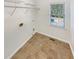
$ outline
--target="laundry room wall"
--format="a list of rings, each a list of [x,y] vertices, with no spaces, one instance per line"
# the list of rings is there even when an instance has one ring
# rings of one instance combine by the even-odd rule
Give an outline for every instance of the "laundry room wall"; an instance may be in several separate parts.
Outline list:
[[[5,4],[6,5],[10,6],[14,6],[18,5],[19,6],[26,7],[27,4],[28,3],[33,4],[33,6],[35,5],[39,5],[37,6],[39,9],[39,11],[35,9],[20,8],[16,8],[16,11],[15,8],[11,8],[5,7],[4,11],[5,13],[5,21],[4,19],[5,23],[5,59],[9,59],[9,57],[11,57],[19,48],[23,46],[23,42],[24,43],[32,36],[33,32],[33,30],[35,30],[34,32],[38,32],[49,35],[50,36],[61,40],[70,42],[73,48],[73,32],[72,34],[73,30],[73,14],[72,16],[73,12],[72,14],[73,11],[69,11],[73,9],[73,8],[68,7],[71,6],[72,6],[73,2],[70,6],[70,0],[50,0],[52,1],[48,0],[37,0],[39,1],[35,0],[4,0],[6,1]],[[66,5],[64,6],[66,7],[65,10],[66,10],[65,13],[66,17],[65,15],[65,29],[60,28],[52,26],[50,26],[50,21],[49,23],[50,15],[49,17],[50,11],[50,3],[54,4],[55,3],[64,3],[64,1]],[[23,26],[20,27],[19,25],[21,25],[19,24],[23,23]],[[16,1],[17,4],[15,4]],[[12,3],[13,1],[14,3]],[[26,5],[24,5],[25,3]]]
[[[4,18],[5,24],[5,59],[10,59],[11,56],[21,47],[24,43],[25,42],[32,36],[33,32],[33,27],[35,27],[34,24],[33,20],[34,22],[36,15],[35,17],[36,11],[35,13],[36,10],[32,8],[34,7],[28,5],[31,4],[34,6],[36,2],[32,0],[5,0],[4,4],[5,2],[5,9],[4,7],[5,16],[4,14],[5,20]],[[33,7],[31,8],[18,8],[6,7],[9,6],[13,6],[28,7]]]
[[[74,6],[73,8],[74,4],[74,0],[69,0],[71,1],[70,4],[71,8],[70,6],[70,13],[71,23],[71,27],[70,25],[71,29],[71,42],[73,50],[74,52]]]
[[[52,37],[65,41],[69,42],[71,45],[72,48],[73,46],[73,39],[71,37],[71,33],[72,33],[71,29],[71,25],[73,24],[70,23],[74,21],[72,19],[71,21],[70,15],[71,17],[70,12],[71,14],[70,9],[70,0],[39,0],[39,5],[40,11],[39,9],[38,19],[36,20],[37,22],[37,28],[36,26],[37,31],[42,33],[45,34],[46,34]],[[65,28],[59,28],[54,26],[50,26],[50,21],[49,23],[50,15],[50,2],[52,4],[59,3],[57,4],[64,3],[65,3]],[[72,26],[72,27],[73,27],[74,26]]]

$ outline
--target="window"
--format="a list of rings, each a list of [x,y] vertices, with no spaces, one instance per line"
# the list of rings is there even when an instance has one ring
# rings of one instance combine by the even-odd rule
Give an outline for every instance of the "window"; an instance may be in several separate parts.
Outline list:
[[[50,21],[51,25],[59,27],[64,28],[64,25],[65,21],[64,23],[65,19],[65,10],[64,6],[65,8],[64,4],[51,4],[50,7],[51,5],[51,10],[50,8],[51,12],[50,19],[51,17]]]

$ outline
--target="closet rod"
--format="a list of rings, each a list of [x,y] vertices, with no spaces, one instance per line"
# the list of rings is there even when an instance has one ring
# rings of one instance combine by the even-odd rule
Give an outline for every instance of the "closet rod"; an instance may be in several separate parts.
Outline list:
[[[8,1],[4,1],[4,2],[15,3],[19,3],[21,2],[16,2]]]
[[[35,9],[39,10],[39,8],[37,8],[27,7],[15,6],[5,6],[3,7],[15,8],[26,8],[31,9]]]
[[[24,3],[24,5],[28,5],[35,6],[37,5],[29,3]],[[13,3],[20,4],[22,2],[17,2],[5,1],[6,2]]]

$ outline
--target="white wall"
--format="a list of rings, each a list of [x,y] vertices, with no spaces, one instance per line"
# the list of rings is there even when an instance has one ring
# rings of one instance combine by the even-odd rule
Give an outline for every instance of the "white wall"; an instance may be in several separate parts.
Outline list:
[[[34,24],[33,25],[32,19],[33,21],[36,13],[34,11],[36,10],[32,9],[28,9],[20,8],[16,8],[15,12],[14,12],[12,16],[12,12],[13,12],[15,8],[4,7],[6,8],[4,9],[5,15],[5,21],[4,19],[5,23],[5,59],[9,59],[9,57],[15,53],[18,48],[19,50],[19,46],[20,48],[22,44],[26,41],[27,41],[30,36],[32,36]],[[15,3],[11,3],[5,2],[5,5],[12,6],[10,5],[15,6]],[[21,27],[19,27],[20,22],[21,23],[25,24]],[[21,6],[25,6],[27,5],[17,4]],[[33,0],[29,0],[31,1]]]
[[[72,10],[73,8],[72,4],[74,3],[71,3],[72,8],[69,7],[70,3],[69,0],[50,0],[52,1],[46,0],[38,0],[37,2],[38,6],[40,9],[38,13],[37,12],[36,10],[32,10],[26,9],[17,8],[14,14],[12,15],[14,16],[10,16],[12,12],[14,9],[15,8],[6,8],[5,6],[5,59],[8,59],[6,58],[11,56],[9,55],[11,55],[25,42],[23,41],[27,41],[27,37],[28,38],[32,35],[33,31],[32,32],[33,28],[37,28],[34,30],[38,32],[44,33],[52,37],[54,37],[64,41],[69,41],[72,45],[73,47],[73,29],[72,31],[73,27],[73,15],[72,15],[73,13],[71,12],[74,12],[69,10]],[[65,29],[58,28],[51,26],[50,25],[49,21],[50,15],[49,17],[50,11],[50,9],[49,4],[52,3],[52,4],[55,3],[63,3],[64,1],[66,5],[64,6],[66,7],[65,10],[66,10],[65,15],[66,15],[65,20],[66,24],[65,22]],[[16,0],[17,2],[20,1],[28,1],[25,3],[32,2],[30,3],[36,3],[36,2],[37,1],[36,0]],[[24,23],[23,27],[20,28],[18,25],[20,24],[18,23],[21,23],[22,22]],[[6,4],[13,5],[15,4],[9,3]],[[7,1],[15,1],[13,0],[4,0]],[[70,11],[71,13],[71,14],[70,16]],[[21,4],[20,6],[22,6]],[[72,36],[71,34],[72,32]],[[35,1],[35,2],[33,2],[34,1]],[[37,13],[34,13],[35,12]]]
[[[74,21],[70,19],[70,0],[50,0],[52,1],[48,0],[39,0],[39,6],[40,10],[38,15],[38,19],[36,20],[37,22],[37,28],[36,28],[38,32],[44,33],[56,38],[57,38],[64,41],[68,41],[72,44],[73,44],[73,40],[71,38],[71,22],[69,21]],[[50,3],[53,3],[51,4],[56,3],[65,3],[65,29],[59,28],[52,26],[50,26],[50,21],[49,23],[50,15],[49,17],[50,13]]]
[[[71,15],[70,13],[71,17],[70,16],[71,19],[71,40],[72,38],[71,42],[73,50],[74,52],[74,0],[69,0],[72,1],[70,3],[71,9],[70,7],[71,12],[70,10]]]

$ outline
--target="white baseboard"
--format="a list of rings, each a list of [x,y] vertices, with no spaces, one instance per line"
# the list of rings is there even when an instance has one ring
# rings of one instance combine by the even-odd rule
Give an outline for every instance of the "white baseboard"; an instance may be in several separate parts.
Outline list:
[[[6,59],[11,59],[11,58],[20,48],[24,46],[24,45],[33,35],[34,34],[36,33],[33,33],[32,35],[27,38],[27,40],[25,40],[14,52]]]
[[[11,59],[12,56],[24,45],[33,35],[33,34],[37,33],[35,31],[31,36],[29,36],[27,40],[25,40],[14,52],[6,59]],[[64,42],[65,42],[69,44],[72,51],[73,56],[74,55],[72,46],[70,42],[59,38],[55,37],[51,35],[45,34],[47,33],[39,32],[38,33],[43,34],[50,37],[55,38]]]
[[[74,55],[74,50],[70,41],[69,41],[62,39],[59,38],[48,34],[41,32],[37,32],[43,34],[52,38],[55,38],[59,40],[69,44],[73,55]]]

